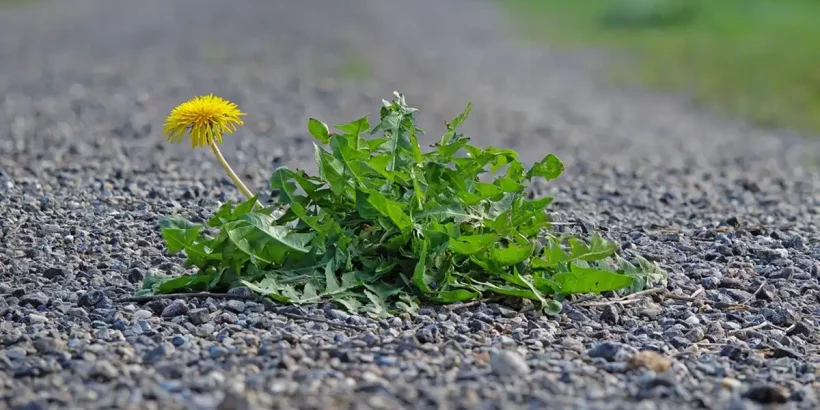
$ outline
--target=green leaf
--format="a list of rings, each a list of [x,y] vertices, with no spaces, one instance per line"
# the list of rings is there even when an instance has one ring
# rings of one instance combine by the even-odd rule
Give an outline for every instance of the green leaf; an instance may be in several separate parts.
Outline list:
[[[349,187],[347,179],[344,176],[344,165],[327,152],[314,143],[315,153],[315,157],[318,165],[321,178],[330,186],[332,192],[337,195],[344,195]]]
[[[187,275],[171,278],[159,284],[155,290],[157,294],[163,294],[185,292],[193,292],[207,290],[209,289],[208,285],[213,281],[213,274],[202,273],[204,274]]]
[[[184,250],[187,256],[196,260],[219,260],[222,256],[217,253],[211,253],[205,246],[200,235],[201,226],[192,224],[189,222],[180,218],[172,217],[163,219],[160,223],[161,234],[165,240],[169,254],[175,254]]]
[[[405,231],[411,227],[412,221],[408,215],[404,213],[402,204],[387,198],[379,192],[374,190],[357,191],[357,207],[361,216],[367,218],[372,218],[377,213],[382,216],[389,218],[401,231]]]
[[[544,158],[535,164],[527,173],[527,179],[531,179],[534,177],[542,177],[548,180],[556,179],[564,172],[564,166],[560,159],[553,154],[549,154]]]
[[[248,256],[267,264],[274,264],[278,262],[284,257],[284,253],[280,253],[278,259],[267,255],[259,255],[264,248],[254,243],[259,239],[258,230],[252,226],[248,225],[242,221],[236,221],[223,226],[231,243],[238,249]]]
[[[455,134],[456,129],[468,118],[472,108],[472,102],[468,102],[465,107],[464,110],[447,125],[447,131],[442,138],[439,144],[448,144]]]
[[[421,243],[422,243],[418,261],[414,269],[414,272],[412,278],[419,290],[426,294],[430,294],[432,291],[429,286],[426,276],[428,244],[428,242],[422,240]]]
[[[328,126],[324,123],[311,117],[308,121],[308,129],[311,135],[318,140],[324,144],[329,143],[330,139],[329,131]]]
[[[569,243],[571,248],[572,258],[587,261],[593,261],[605,259],[613,254],[617,248],[617,243],[605,240],[596,231],[593,235],[589,246],[585,244],[576,238],[569,238]]]
[[[362,134],[368,133],[370,129],[369,121],[367,116],[365,116],[356,120],[345,124],[338,125],[334,127],[346,134],[352,136],[357,139]],[[361,149],[357,144],[354,148]]]
[[[325,267],[325,293],[331,293],[338,292],[341,288],[341,287],[337,279],[333,263],[330,260]]]
[[[244,220],[248,222],[251,226],[255,227],[274,241],[294,251],[304,253],[309,252],[308,244],[317,235],[314,233],[290,233],[287,227],[275,225],[275,219],[268,215],[254,213],[250,213],[245,216]]]
[[[446,303],[463,302],[472,300],[476,299],[479,295],[479,293],[465,289],[458,289],[454,290],[442,291],[438,291],[435,300],[441,303]]]
[[[385,300],[377,294],[365,288],[364,293],[370,303],[371,304],[365,307],[365,312],[374,317],[379,318],[385,318],[391,316],[388,311]]]
[[[512,243],[505,247],[495,247],[491,249],[490,256],[495,263],[502,266],[511,266],[527,260],[531,256],[534,246],[530,243],[524,246]]]
[[[448,249],[460,255],[473,255],[483,251],[499,240],[498,234],[479,234],[477,235],[466,235],[455,238],[451,238],[448,244]]]
[[[632,284],[633,278],[629,276],[609,271],[591,268],[580,267],[574,263],[570,265],[570,272],[560,273],[553,276],[553,280],[559,285],[563,294],[590,293],[598,293],[622,289]]]

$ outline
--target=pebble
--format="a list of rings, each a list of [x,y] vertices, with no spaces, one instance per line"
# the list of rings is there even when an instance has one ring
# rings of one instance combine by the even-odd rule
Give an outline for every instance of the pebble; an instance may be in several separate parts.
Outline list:
[[[239,300],[228,300],[225,304],[225,308],[235,313],[241,313],[245,311],[246,306],[244,302]]]
[[[635,348],[630,346],[619,343],[606,341],[606,342],[597,343],[592,348],[587,351],[587,355],[593,358],[601,358],[607,361],[622,361],[626,360],[628,355],[633,354],[636,350]]]
[[[200,308],[198,309],[193,309],[188,311],[187,316],[190,322],[195,325],[202,325],[206,323],[210,320],[210,312],[205,308]]]
[[[525,359],[519,354],[509,350],[490,350],[490,358],[489,362],[493,372],[500,377],[518,377],[526,375],[530,373],[530,368]]]
[[[783,404],[788,402],[788,395],[778,387],[766,384],[760,384],[750,387],[748,390],[744,392],[742,396],[758,403],[766,405],[773,404]]]
[[[643,350],[632,356],[627,362],[628,368],[635,369],[644,368],[659,373],[664,372],[670,369],[672,362],[667,358],[652,350]]]
[[[139,309],[134,312],[134,318],[139,319],[147,319],[153,316],[153,312],[143,309]]]
[[[21,305],[30,305],[36,308],[39,306],[48,305],[50,300],[48,296],[41,292],[35,292],[26,295],[20,298],[19,303]]]
[[[188,311],[188,306],[184,301],[178,300],[173,302],[164,308],[160,316],[164,318],[171,318],[179,316],[186,315]]]
[[[48,322],[48,318],[44,316],[36,314],[29,314],[28,318],[31,323],[43,323]]]

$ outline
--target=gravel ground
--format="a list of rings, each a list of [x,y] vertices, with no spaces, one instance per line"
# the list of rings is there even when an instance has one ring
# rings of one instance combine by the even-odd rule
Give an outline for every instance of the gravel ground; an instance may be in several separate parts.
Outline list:
[[[601,61],[600,54],[568,54],[528,48],[514,41],[500,11],[476,0],[219,1],[213,0],[76,0],[0,9],[0,302],[0,407],[15,409],[67,408],[202,409],[270,408],[617,409],[705,409],[817,408],[820,367],[820,234],[817,230],[820,180],[812,162],[817,143],[754,129],[699,112],[679,99],[608,87],[593,80],[586,68]],[[311,143],[304,124],[311,115],[335,124],[374,111],[395,89],[406,94],[432,139],[469,99],[474,102],[473,116],[463,129],[478,143],[517,148],[528,162],[552,150],[565,161],[568,170],[559,183],[536,186],[538,193],[556,195],[556,220],[577,221],[578,229],[595,229],[662,264],[671,273],[666,293],[650,295],[622,305],[567,304],[561,317],[544,317],[493,304],[454,310],[424,310],[417,316],[378,322],[326,308],[278,307],[267,303],[206,298],[118,304],[117,299],[132,294],[150,268],[182,273],[180,259],[166,255],[156,224],[165,215],[207,218],[220,202],[239,197],[207,151],[167,145],[159,131],[166,112],[195,94],[213,92],[236,102],[248,113],[247,125],[226,142],[226,155],[253,188],[264,194],[270,170],[278,164],[311,168]],[[363,56],[372,75],[365,82],[343,75],[350,56]],[[309,315],[316,321],[295,320],[293,315]]]

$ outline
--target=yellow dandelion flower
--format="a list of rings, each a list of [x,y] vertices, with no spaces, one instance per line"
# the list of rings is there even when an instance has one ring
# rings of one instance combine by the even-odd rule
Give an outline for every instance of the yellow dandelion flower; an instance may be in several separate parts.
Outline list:
[[[236,131],[236,125],[244,125],[240,117],[247,114],[240,111],[236,104],[213,95],[213,94],[195,97],[174,108],[167,117],[163,129],[169,142],[181,142],[184,138],[186,131],[190,131],[192,148],[210,146],[224,170],[241,192],[249,199],[254,196],[231,168],[218,148],[218,143],[221,143],[223,134],[230,134]]]
[[[179,105],[171,111],[164,124],[164,132],[170,142],[181,142],[185,135],[186,131],[190,131],[190,136],[193,148],[204,147],[215,141],[221,143],[223,134],[230,134],[236,131],[236,125],[244,125],[240,117],[247,114],[240,111],[237,105],[220,97],[211,94],[195,97]]]

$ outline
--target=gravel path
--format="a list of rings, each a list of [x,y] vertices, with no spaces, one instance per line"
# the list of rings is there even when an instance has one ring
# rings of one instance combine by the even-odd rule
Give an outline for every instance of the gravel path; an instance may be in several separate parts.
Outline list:
[[[500,12],[477,0],[218,1],[214,0],[73,0],[0,10],[0,408],[243,409],[247,408],[638,409],[691,409],[817,408],[820,383],[820,235],[817,231],[820,179],[812,163],[818,144],[754,129],[698,112],[677,99],[610,88],[593,81],[584,68],[601,57],[528,49],[514,42]],[[328,309],[281,308],[264,303],[206,298],[118,304],[115,299],[132,294],[150,268],[181,273],[180,259],[166,256],[156,223],[164,214],[206,218],[220,202],[238,196],[207,151],[168,145],[159,133],[166,112],[194,94],[213,92],[236,102],[248,114],[246,127],[226,142],[226,155],[253,188],[264,193],[269,173],[277,163],[310,168],[312,154],[305,124],[310,115],[336,124],[375,110],[395,89],[404,92],[432,138],[471,99],[475,110],[464,129],[476,142],[519,149],[527,162],[553,150],[569,168],[560,182],[537,189],[556,196],[556,218],[599,229],[623,246],[654,258],[670,271],[668,294],[649,295],[624,305],[567,305],[559,318],[542,317],[491,304],[459,310],[426,310],[416,317],[377,322]],[[364,56],[372,75],[367,83],[336,80],[351,56]],[[308,315],[353,327],[293,319],[293,314]]]

